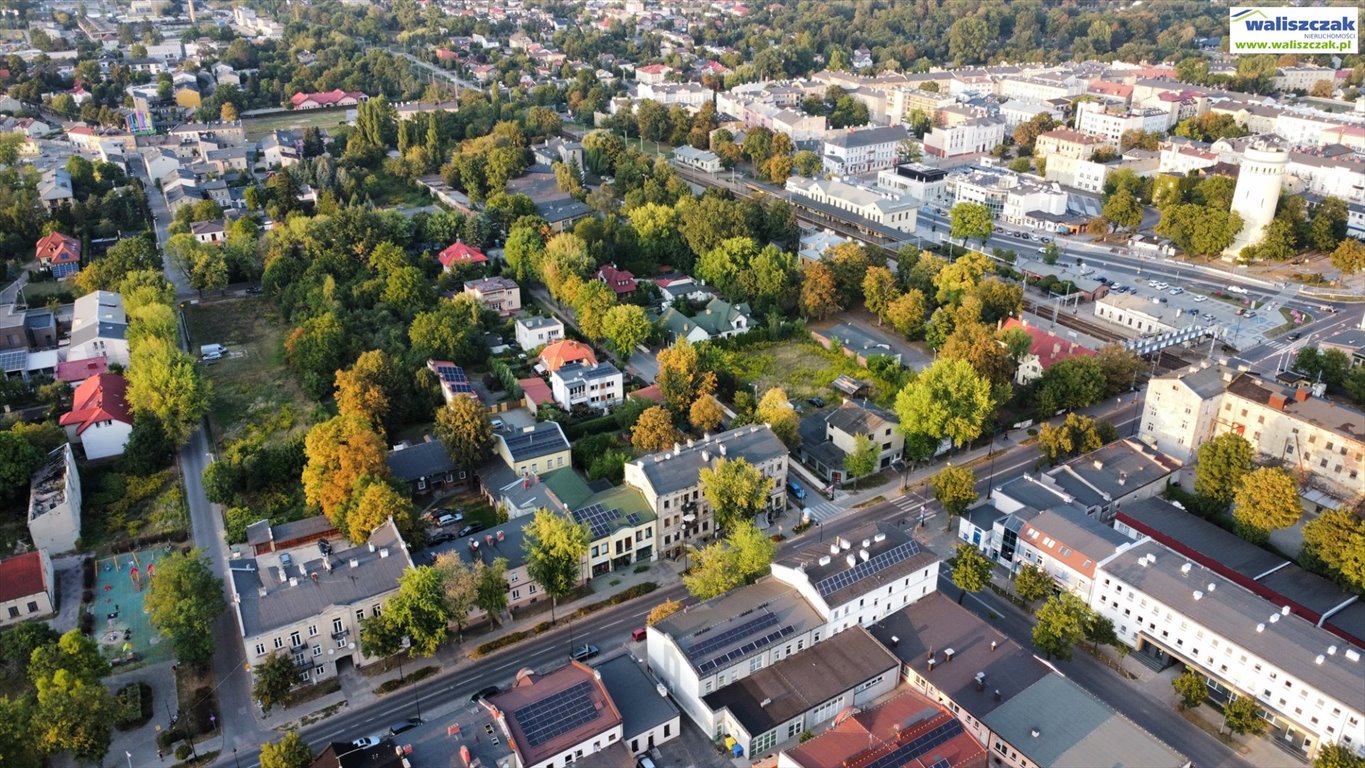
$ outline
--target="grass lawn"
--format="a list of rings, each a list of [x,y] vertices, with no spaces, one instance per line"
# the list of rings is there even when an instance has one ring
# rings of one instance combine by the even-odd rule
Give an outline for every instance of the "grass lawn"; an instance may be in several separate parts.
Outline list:
[[[891,404],[896,394],[893,388],[875,377],[854,359],[839,352],[824,349],[813,341],[766,342],[739,350],[713,350],[712,354],[718,354],[724,367],[738,379],[757,385],[759,396],[770,387],[781,387],[794,402],[813,396],[830,396],[832,392],[830,384],[839,376],[845,374],[874,383],[873,400],[884,407]]]
[[[1295,322],[1293,315],[1294,311],[1289,308],[1283,307],[1278,310],[1286,322],[1267,331],[1265,335],[1270,338],[1289,332],[1302,325],[1312,322],[1314,318],[1306,313],[1300,312],[1298,314],[1301,322]]]
[[[288,420],[311,423],[322,417],[317,404],[303,395],[285,365],[283,343],[290,328],[268,298],[258,296],[189,305],[185,310],[192,350],[206,343],[220,343],[229,347],[229,355],[205,369],[214,389],[210,416],[215,442],[221,445],[240,436],[247,427],[267,421],[277,421],[284,412]]]
[[[30,307],[41,307],[46,305],[50,297],[56,296],[61,303],[70,303],[74,300],[73,287],[68,283],[63,283],[56,281],[28,282],[24,287],[23,292],[24,297]]]
[[[432,198],[414,184],[389,174],[381,168],[365,178],[364,188],[376,206],[411,206],[420,207],[433,204]]]
[[[83,497],[87,512],[81,538],[83,549],[101,555],[126,549],[131,538],[183,532],[189,529],[188,509],[179,480],[173,470],[167,469],[147,476],[125,475],[111,466],[84,469],[81,474]]]
[[[256,141],[271,131],[279,129],[301,129],[309,127],[317,127],[325,129],[332,129],[346,124],[346,109],[321,109],[317,110],[289,111],[267,115],[246,117],[242,120],[247,141]]]

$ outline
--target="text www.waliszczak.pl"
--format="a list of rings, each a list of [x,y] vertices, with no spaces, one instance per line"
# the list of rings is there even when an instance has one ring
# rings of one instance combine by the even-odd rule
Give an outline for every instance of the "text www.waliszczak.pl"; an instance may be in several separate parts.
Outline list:
[[[1237,41],[1233,46],[1235,50],[1265,50],[1269,51],[1284,50],[1302,51],[1307,50],[1322,50],[1333,51],[1351,49],[1353,41],[1342,40],[1340,41]]]

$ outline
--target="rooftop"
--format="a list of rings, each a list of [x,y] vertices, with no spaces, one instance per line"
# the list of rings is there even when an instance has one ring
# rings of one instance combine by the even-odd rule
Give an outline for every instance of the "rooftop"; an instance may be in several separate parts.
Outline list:
[[[544,675],[521,673],[512,689],[486,698],[487,704],[505,715],[503,723],[514,748],[525,765],[536,764],[623,724],[622,714],[591,667],[578,662],[571,662]]]
[[[824,620],[795,588],[767,576],[755,583],[704,602],[687,607],[655,625],[657,630],[672,639],[699,674],[704,676],[725,669],[787,636],[802,635],[825,624]]]
[[[618,655],[594,667],[601,677],[601,681],[623,718],[623,738],[627,741],[633,737],[679,717],[679,711],[667,697],[659,695],[656,681],[651,678],[642,665],[628,655]]]
[[[953,715],[942,706],[913,691],[906,691],[872,708],[837,717],[829,730],[784,752],[799,768],[827,768],[831,766],[875,766],[887,768],[962,768],[986,765],[985,750]]]
[[[632,463],[639,466],[656,496],[691,488],[698,483],[700,469],[724,458],[743,458],[751,464],[757,464],[787,455],[787,449],[767,425],[749,425],[717,434],[699,441],[690,441],[685,445],[677,445],[672,451],[663,451],[637,459]]]
[[[586,360],[596,363],[597,359],[591,347],[584,343],[570,339],[564,339],[545,346],[540,355],[540,359],[546,369],[552,372],[571,362]]]
[[[30,492],[29,521],[33,520],[65,503],[68,467],[73,473],[76,469],[74,457],[69,442],[49,452],[46,461],[31,477]]]
[[[882,127],[855,129],[849,129],[846,133],[832,137],[826,141],[827,145],[845,148],[854,148],[863,147],[886,143],[895,143],[903,140],[911,135],[904,126],[886,126]]]
[[[75,426],[77,435],[82,434],[87,428],[100,422],[117,421],[129,425],[133,423],[132,414],[126,399],[127,383],[123,377],[115,374],[103,373],[85,379],[74,391],[71,411],[62,415],[59,422],[63,426]]]
[[[1032,340],[1030,353],[1038,357],[1041,367],[1045,370],[1055,363],[1076,356],[1092,356],[1096,354],[1094,350],[1041,328],[1012,317],[1006,320],[1003,330],[1019,329],[1028,333]]]
[[[500,432],[495,435],[495,439],[504,444],[508,453],[516,463],[568,450],[570,445],[559,425],[555,422],[537,422],[534,427],[508,434]]]
[[[1365,413],[1327,399],[1310,395],[1303,400],[1289,399],[1281,410],[1289,416],[1359,443],[1365,441]],[[1271,385],[1253,374],[1242,373],[1228,385],[1228,393],[1269,407],[1272,396],[1282,393],[1281,387]]]
[[[846,400],[828,416],[828,425],[847,434],[856,435],[877,435],[886,429],[895,429],[899,423],[898,417],[864,399],[859,401]]]
[[[1074,459],[1048,473],[1060,488],[1081,499],[1087,489],[1099,494],[1106,503],[1170,476],[1180,465],[1175,460],[1158,453],[1132,438],[1116,441]]]
[[[41,552],[33,551],[27,553],[0,560],[0,602],[8,602],[21,599],[47,590]]]
[[[446,473],[454,470],[454,464],[444,444],[440,440],[432,439],[428,436],[428,440],[410,446],[404,445],[397,446],[386,455],[386,462],[392,474],[401,480],[412,481],[425,477]]]
[[[865,525],[827,543],[817,542],[779,558],[775,563],[801,570],[819,595],[832,608],[926,567],[940,559],[931,551],[924,548],[902,527],[890,522],[876,522]]]
[[[728,685],[704,697],[705,702],[714,712],[726,708],[751,736],[763,734],[870,679],[899,668],[899,661],[861,626],[854,626]]]
[[[1096,563],[1132,541],[1124,535],[1078,510],[1068,506],[1060,506],[1040,513],[1023,527],[1022,536],[1032,546],[1046,552],[1052,557],[1063,562],[1074,570],[1092,576]],[[1052,545],[1047,545],[1048,540],[1054,541]]]

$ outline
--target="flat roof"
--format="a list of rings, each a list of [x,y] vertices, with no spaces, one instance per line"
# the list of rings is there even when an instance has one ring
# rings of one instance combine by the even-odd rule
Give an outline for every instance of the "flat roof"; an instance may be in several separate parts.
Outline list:
[[[1060,486],[1074,495],[1080,496],[1077,486],[1081,484],[1106,496],[1111,501],[1169,476],[1181,467],[1179,463],[1130,438],[1116,441],[1067,462],[1057,469],[1049,473]]]
[[[824,620],[795,587],[768,576],[754,583],[701,603],[689,606],[654,625],[656,630],[672,639],[693,667],[703,676],[726,669],[788,637],[802,635],[825,624]],[[766,639],[776,632],[781,636],[771,642]]]
[[[595,668],[600,675],[602,683],[621,714],[623,721],[623,738],[626,742],[660,725],[679,718],[679,711],[669,698],[658,693],[658,682],[651,678],[642,665],[628,655],[619,655],[599,664]]]
[[[1254,580],[1284,565],[1286,560],[1251,543],[1222,528],[1160,498],[1154,497],[1124,504],[1117,512],[1116,519],[1125,522],[1143,533],[1176,542],[1194,558],[1205,563],[1217,563],[1222,567]]]
[[[864,525],[828,542],[813,542],[778,559],[777,563],[802,571],[816,591],[830,607],[837,606],[889,583],[894,582],[939,560],[938,556],[915,540],[904,527],[884,520]]]

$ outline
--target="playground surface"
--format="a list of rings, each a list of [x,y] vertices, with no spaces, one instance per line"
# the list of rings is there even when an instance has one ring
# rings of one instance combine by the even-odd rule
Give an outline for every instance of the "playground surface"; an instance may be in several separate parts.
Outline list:
[[[155,578],[155,562],[168,553],[167,547],[157,547],[97,560],[96,567],[95,600],[90,609],[95,617],[95,637],[103,654],[117,667],[170,660],[172,648],[152,626],[144,609],[143,598],[150,580]]]

